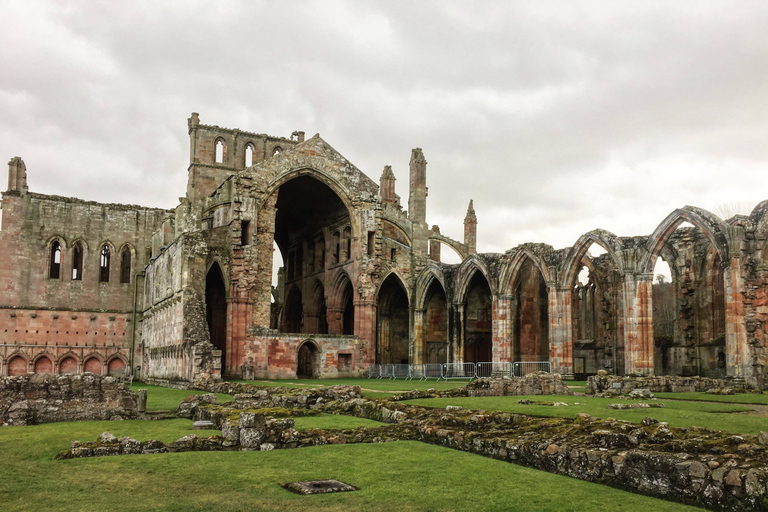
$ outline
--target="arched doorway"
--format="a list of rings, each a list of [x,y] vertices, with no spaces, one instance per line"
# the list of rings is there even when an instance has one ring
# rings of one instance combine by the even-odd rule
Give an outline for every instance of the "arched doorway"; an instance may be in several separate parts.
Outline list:
[[[492,294],[487,280],[481,271],[476,271],[471,279],[464,302],[464,362],[493,362],[492,345]]]
[[[306,378],[316,378],[320,376],[320,352],[314,343],[310,341],[305,341],[300,347],[297,354],[297,367],[296,371],[297,377]]]
[[[448,321],[446,295],[439,281],[435,279],[430,285],[427,292],[427,298],[425,304],[424,327],[424,338],[425,342],[424,351],[424,361],[429,364],[444,363],[448,362]]]
[[[515,349],[516,359],[520,361],[549,361],[549,341],[548,292],[546,283],[540,271],[530,258],[526,258],[525,262],[521,265],[515,289],[515,298],[517,305],[515,328]]]
[[[68,356],[61,360],[59,364],[59,372],[61,375],[77,373],[78,368],[78,364],[74,357]]]
[[[53,364],[51,360],[47,357],[43,356],[36,361],[34,365],[34,373],[39,374],[53,374]]]
[[[103,364],[98,358],[92,357],[86,361],[84,367],[84,371],[96,374],[101,375],[103,368]]]
[[[386,364],[409,364],[409,340],[410,336],[409,321],[409,304],[407,295],[401,281],[392,273],[386,278],[379,291],[377,314],[377,343],[376,358],[379,363]]]
[[[8,376],[14,376],[25,375],[28,371],[28,365],[27,361],[21,356],[14,356],[8,363]]]
[[[108,365],[108,375],[115,377],[121,377],[125,374],[126,366],[125,361],[118,357],[116,357],[110,361]]]
[[[214,262],[208,272],[206,279],[206,318],[211,342],[216,349],[221,351],[221,368],[223,373],[225,368],[226,356],[227,320],[227,307],[226,290],[221,269],[218,263]]]

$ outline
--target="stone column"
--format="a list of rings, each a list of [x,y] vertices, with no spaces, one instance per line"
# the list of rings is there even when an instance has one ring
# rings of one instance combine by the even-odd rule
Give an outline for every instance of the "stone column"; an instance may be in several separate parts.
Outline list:
[[[565,377],[572,378],[574,373],[573,360],[573,338],[572,315],[572,289],[559,289],[554,285],[549,287],[548,293],[549,303],[549,325],[550,359],[553,372],[559,373]]]
[[[413,329],[410,360],[412,364],[424,364],[425,340],[425,328],[424,324],[425,314],[425,309],[418,309],[414,311],[413,320]]]
[[[624,321],[625,371],[628,374],[654,375],[654,349],[653,326],[652,289],[652,274],[637,274],[625,273],[623,285],[624,303],[623,311]]]
[[[725,300],[726,359],[726,371],[728,377],[739,377],[749,380],[752,376],[750,356],[746,332],[744,298],[743,294],[744,286],[741,270],[741,260],[737,257],[731,257],[730,263],[724,270]]]
[[[363,359],[362,364],[366,369],[370,364],[374,364],[376,360],[376,303],[366,300],[354,301],[355,314],[354,323],[354,332],[361,340],[362,357]]]
[[[454,338],[453,342],[454,348],[454,357],[452,362],[459,363],[464,362],[464,304],[455,304],[454,307],[454,327],[453,325]]]
[[[492,308],[493,308],[492,337],[493,342],[492,345],[493,354],[492,359],[495,362],[512,362],[512,348],[513,318],[514,314],[513,305],[513,296],[507,295],[503,295],[498,298],[494,298]]]

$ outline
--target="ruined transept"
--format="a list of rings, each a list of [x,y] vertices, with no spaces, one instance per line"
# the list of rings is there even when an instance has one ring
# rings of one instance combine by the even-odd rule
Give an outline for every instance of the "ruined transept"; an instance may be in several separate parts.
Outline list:
[[[598,229],[578,237],[573,247],[557,249],[542,243],[526,243],[500,254],[477,254],[477,214],[469,197],[461,241],[427,224],[427,157],[419,147],[411,150],[407,208],[401,202],[392,168],[384,165],[377,184],[318,135],[306,139],[302,131],[280,137],[202,124],[195,112],[188,120],[190,155],[187,191],[173,210],[99,203],[29,192],[25,163],[17,156],[9,162],[8,189],[3,193],[0,253],[0,374],[69,373],[131,374],[145,381],[176,385],[221,378],[273,378],[359,376],[372,364],[437,364],[467,362],[544,362],[565,376],[587,376],[603,369],[616,374],[669,374],[743,379],[755,387],[765,387],[768,258],[767,201],[756,206],[750,215],[723,220],[701,208],[686,206],[671,212],[649,236],[620,236]],[[671,280],[658,280],[653,272],[659,260],[669,265]],[[441,250],[455,251],[463,261],[452,266],[441,262]],[[277,250],[283,267],[274,270]]]

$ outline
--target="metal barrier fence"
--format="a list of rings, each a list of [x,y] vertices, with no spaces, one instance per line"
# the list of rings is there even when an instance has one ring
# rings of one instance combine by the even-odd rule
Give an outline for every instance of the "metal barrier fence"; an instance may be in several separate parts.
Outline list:
[[[368,378],[389,379],[403,379],[408,380],[413,379],[426,380],[432,378],[439,380],[487,378],[492,377],[522,377],[528,374],[541,371],[551,373],[551,363],[547,361],[531,361],[529,362],[490,362],[466,363],[421,364],[417,365],[399,364],[382,364],[369,366],[367,374]]]
[[[551,373],[551,363],[547,361],[531,361],[529,362],[515,362],[513,365],[513,375],[517,377],[522,377],[529,374],[541,371]]]
[[[476,374],[477,378],[506,377],[512,377],[512,363],[508,362],[481,362],[476,364]]]
[[[391,379],[402,379],[411,380],[411,365],[405,364],[392,364],[392,374]]]
[[[410,374],[412,379],[427,380],[431,378],[439,380],[442,376],[442,364],[419,364],[419,365],[410,365]]]
[[[475,363],[443,363],[443,371],[442,378],[446,380],[451,379],[465,379],[467,378],[472,379],[476,378],[476,367]]]

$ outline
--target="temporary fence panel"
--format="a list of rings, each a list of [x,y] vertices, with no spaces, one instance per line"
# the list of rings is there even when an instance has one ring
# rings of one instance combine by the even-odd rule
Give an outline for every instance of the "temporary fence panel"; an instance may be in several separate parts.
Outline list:
[[[480,378],[507,377],[512,377],[512,362],[479,362],[476,366],[476,376]]]
[[[372,378],[379,378],[380,376],[379,365],[370,365],[368,368],[367,378],[371,379]]]
[[[416,365],[410,365],[410,379],[428,380],[429,378],[440,379],[442,375],[442,364],[418,364]]]
[[[476,367],[475,363],[444,363],[442,377],[444,379],[474,379],[476,376]]]
[[[379,371],[379,378],[382,379],[384,378],[391,379],[393,378],[393,365],[389,364],[381,364],[383,365],[379,365],[380,370]]]
[[[542,371],[544,372],[551,373],[551,363],[547,361],[531,361],[527,362],[515,362],[513,365],[513,374],[517,377],[522,377],[528,374]]]
[[[410,365],[406,364],[392,364],[392,379],[411,379],[410,370]]]

